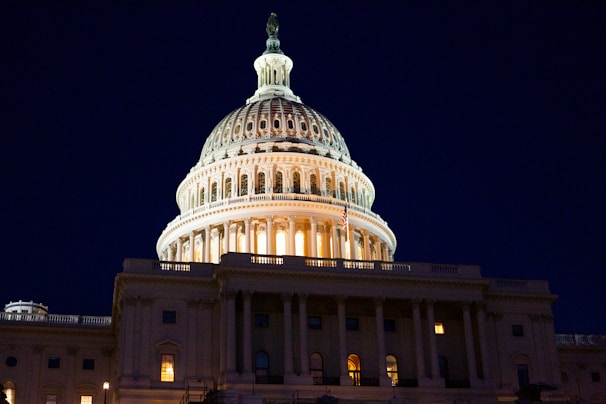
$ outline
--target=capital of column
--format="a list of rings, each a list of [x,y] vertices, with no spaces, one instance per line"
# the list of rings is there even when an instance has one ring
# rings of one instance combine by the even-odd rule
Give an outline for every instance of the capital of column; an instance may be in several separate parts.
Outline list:
[[[290,303],[292,300],[293,294],[289,292],[284,292],[282,293],[281,294],[281,298],[282,302],[286,302]]]
[[[297,297],[299,302],[304,303],[306,302],[309,296],[309,294],[307,293],[297,293]]]

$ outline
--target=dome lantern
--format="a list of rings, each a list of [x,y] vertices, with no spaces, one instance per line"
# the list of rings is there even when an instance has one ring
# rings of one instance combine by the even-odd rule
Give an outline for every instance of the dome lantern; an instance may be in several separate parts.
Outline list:
[[[293,61],[287,56],[283,52],[280,48],[280,43],[278,35],[279,26],[276,13],[271,13],[267,23],[266,30],[268,37],[266,41],[266,51],[254,61],[254,67],[258,76],[258,88],[252,97],[246,100],[247,104],[275,97],[281,97],[291,101],[301,102],[300,98],[294,94],[290,87],[290,73],[293,67]]]

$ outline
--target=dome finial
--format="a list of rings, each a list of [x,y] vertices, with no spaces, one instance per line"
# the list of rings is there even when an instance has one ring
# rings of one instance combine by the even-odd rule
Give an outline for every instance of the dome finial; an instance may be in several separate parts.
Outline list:
[[[272,12],[269,17],[267,23],[266,27],[266,31],[268,35],[268,39],[266,41],[266,50],[263,54],[272,53],[278,53],[283,54],[280,48],[280,42],[278,38],[279,23],[277,18],[277,14]]]

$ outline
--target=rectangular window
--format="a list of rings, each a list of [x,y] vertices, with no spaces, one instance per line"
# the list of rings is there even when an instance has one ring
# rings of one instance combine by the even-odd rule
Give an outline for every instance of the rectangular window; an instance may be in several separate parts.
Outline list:
[[[308,328],[314,330],[322,329],[322,318],[319,316],[309,316],[308,319]]]
[[[91,395],[82,395],[80,398],[80,404],[92,404],[93,402],[93,396]]]
[[[442,322],[435,322],[434,326],[434,330],[436,335],[440,335],[445,334],[445,330],[444,323]]]
[[[57,395],[55,394],[46,394],[45,399],[45,404],[57,404]]]
[[[528,366],[525,364],[518,364],[517,366],[516,364],[518,379],[519,387],[522,388],[526,387],[529,383],[529,373]]]
[[[61,368],[60,367],[60,358],[56,357],[49,357],[48,360],[48,368],[55,369]]]
[[[598,372],[592,372],[591,374],[591,378],[592,382],[600,382],[601,380],[600,373]]]
[[[256,313],[254,318],[255,322],[255,327],[264,328],[268,328],[269,326],[269,315],[264,313]]]
[[[83,359],[82,368],[84,370],[94,370],[95,366],[95,360],[93,359]]]
[[[175,358],[173,354],[162,354],[161,359],[162,360],[161,367],[161,382],[174,382],[174,366]]]
[[[395,319],[384,319],[384,331],[387,332],[395,332],[396,330],[396,324]]]
[[[351,331],[358,331],[359,329],[359,319],[355,317],[347,317],[346,320],[346,330]]]
[[[524,335],[524,331],[523,326],[518,324],[514,324],[513,326],[512,324],[512,335],[516,337],[523,337]]]
[[[172,310],[164,310],[162,313],[162,323],[167,324],[176,324],[176,311]]]

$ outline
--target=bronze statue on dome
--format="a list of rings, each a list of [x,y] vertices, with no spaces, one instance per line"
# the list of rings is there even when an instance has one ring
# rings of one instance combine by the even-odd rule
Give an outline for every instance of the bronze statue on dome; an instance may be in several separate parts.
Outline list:
[[[268,19],[268,21],[266,27],[266,31],[269,37],[277,37],[279,26],[279,25],[276,13],[271,13]]]

